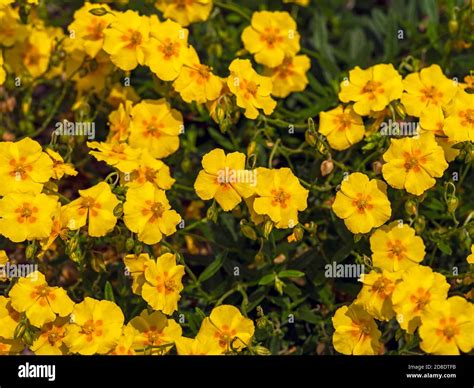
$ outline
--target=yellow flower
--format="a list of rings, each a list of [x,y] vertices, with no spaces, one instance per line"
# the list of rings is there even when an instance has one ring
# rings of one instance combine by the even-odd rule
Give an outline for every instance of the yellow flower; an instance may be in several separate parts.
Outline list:
[[[396,287],[392,297],[393,308],[397,314],[397,319],[401,328],[411,333],[419,326],[421,322],[420,317],[427,311],[427,307],[434,301],[441,301],[446,299],[449,288],[449,285],[443,275],[432,271],[431,267],[422,266],[417,266],[409,267],[403,274],[402,281]]]
[[[178,355],[190,355],[194,356],[203,355],[218,355],[222,354],[223,350],[216,341],[214,341],[208,338],[202,339],[195,338],[195,339],[184,337],[180,337],[176,342],[176,347]]]
[[[19,340],[9,340],[0,338],[0,355],[19,355],[21,351],[25,348],[24,344]]]
[[[38,337],[33,343],[30,349],[37,355],[64,355],[68,353],[68,350],[63,341],[69,321],[69,318],[58,318],[53,322],[47,323],[42,327]]]
[[[234,351],[240,351],[251,344],[255,329],[254,323],[249,319],[244,317],[236,307],[229,305],[221,305],[212,310],[210,316],[204,319],[202,323],[196,339],[203,342],[212,341],[218,345],[223,353]]]
[[[256,172],[257,176],[256,197],[253,203],[253,208],[256,213],[262,215],[268,215],[278,228],[292,228],[298,224],[298,211],[304,211],[307,207],[308,190],[302,187],[298,179],[289,168],[271,169],[261,168],[257,168]]]
[[[174,89],[179,93],[184,101],[189,103],[195,101],[198,103],[204,103],[207,101],[212,101],[218,98],[222,89],[223,83],[222,79],[212,73],[212,69],[208,66],[201,64],[198,55],[193,47],[190,47],[188,51],[185,63],[178,77],[173,84]]]
[[[182,328],[172,319],[167,319],[165,315],[159,311],[155,311],[150,314],[144,309],[140,315],[132,319],[129,324],[137,330],[140,333],[135,337],[134,346],[135,352],[143,354],[162,355],[168,353],[182,334]]]
[[[237,98],[237,105],[245,110],[244,115],[250,119],[256,119],[258,115],[258,110],[262,109],[266,115],[270,115],[276,107],[276,101],[271,98],[272,86],[272,82],[270,78],[261,76],[253,69],[250,60],[235,59],[229,67],[231,73],[227,80],[227,85],[230,90]]]
[[[73,77],[72,78],[75,82],[75,86],[80,98],[81,94],[85,94],[87,95],[92,92],[99,93],[103,91],[105,87],[110,74],[114,68],[114,66],[110,59],[109,55],[102,51],[99,52],[94,59],[90,60],[84,52],[75,50],[66,60],[66,74]],[[82,63],[86,61],[85,65]]]
[[[177,110],[171,109],[170,104],[163,99],[154,101],[152,100],[145,100],[133,107],[132,112],[132,120],[130,128],[130,143],[131,147],[147,149],[154,158],[164,158],[175,152],[179,147],[179,135],[183,129],[183,119],[181,114]]]
[[[300,34],[296,31],[297,26],[295,21],[288,12],[274,11],[276,12],[262,11],[253,13],[251,21],[251,26],[246,27],[242,33],[242,40],[245,48],[251,53],[255,55],[255,61],[260,64],[273,68],[282,64],[286,55],[292,58],[300,49]]]
[[[194,187],[198,196],[205,201],[214,198],[225,211],[229,211],[234,208],[241,202],[242,198],[247,198],[253,194],[256,181],[255,171],[245,170],[245,156],[243,153],[235,152],[226,155],[222,149],[217,148],[204,155],[202,159],[203,170],[199,171]]]
[[[396,273],[383,270],[382,274],[373,270],[367,274],[363,274],[362,279],[363,286],[358,295],[355,303],[361,305],[365,311],[376,319],[383,321],[388,321],[395,316],[391,298],[397,282],[401,276],[400,272]]]
[[[5,267],[5,266],[9,261],[9,259],[7,255],[5,250],[0,250],[0,282],[5,282],[9,280],[9,279],[6,275],[3,270]]]
[[[192,23],[207,20],[212,9],[213,4],[212,0],[157,0],[155,5],[163,14],[164,18],[168,18],[176,21],[183,26],[186,26]]]
[[[0,295],[0,337],[8,340],[14,338],[15,330],[19,323],[21,318],[20,313],[13,309],[10,298],[5,297]]]
[[[132,286],[132,292],[140,296],[142,292],[142,287],[146,280],[145,277],[145,272],[148,267],[152,262],[148,253],[143,253],[139,255],[132,254],[125,256],[124,261],[127,270],[133,281]]]
[[[49,236],[53,225],[52,217],[57,205],[57,197],[49,196],[42,194],[32,195],[34,194],[14,194],[12,193],[0,199],[0,233],[14,242],[21,242],[27,240],[32,240],[45,238]]]
[[[0,85],[1,85],[5,82],[6,76],[6,72],[3,66],[4,61],[3,60],[3,53],[4,52],[0,51]]]
[[[320,121],[319,132],[326,136],[329,143],[332,148],[340,151],[348,148],[363,139],[365,132],[364,124],[362,118],[355,112],[351,106],[344,107],[340,104],[338,107],[327,112],[320,112]]]
[[[141,155],[141,150],[132,148],[127,143],[111,143],[87,142],[87,146],[92,149],[96,149],[99,151],[90,151],[89,153],[99,161],[103,161],[123,172],[130,172],[138,167],[138,160]]]
[[[27,37],[28,33],[26,26],[21,23],[20,20],[18,10],[11,7],[5,7],[0,10],[0,42],[2,42],[2,46],[8,47],[13,46],[17,42],[21,42]]]
[[[131,121],[131,113],[133,102],[129,100],[127,100],[120,104],[117,110],[110,113],[108,117],[109,119],[109,134],[107,138],[107,142],[112,143],[119,142],[123,142],[127,140],[129,136],[130,127]]]
[[[143,186],[147,182],[152,183],[156,188],[164,190],[170,189],[175,181],[170,174],[170,169],[166,164],[159,160],[152,157],[146,149],[142,153],[140,158],[137,162],[138,164],[137,168],[124,176],[125,185],[131,188],[138,188]]]
[[[466,258],[468,259],[466,259],[469,264],[474,264],[474,243],[471,247],[471,254]]]
[[[474,345],[474,306],[463,298],[455,296],[443,301],[437,301],[432,303],[429,310],[422,317],[422,323],[419,329],[419,334],[421,339],[420,348],[427,353],[438,355],[460,355],[460,350],[465,353],[470,352]]]
[[[339,96],[341,101],[346,103],[351,101],[355,101],[354,108],[355,112],[363,116],[368,115],[373,112],[382,110],[392,101],[400,98],[403,88],[401,77],[391,64],[379,64],[364,70],[357,66],[349,72],[349,80],[342,81]]]
[[[465,141],[474,141],[474,95],[462,91],[457,94],[453,104],[452,109],[445,121],[444,130],[450,141],[457,143]]]
[[[121,69],[126,71],[135,69],[138,64],[145,65],[145,54],[144,50],[149,39],[150,27],[149,18],[145,16],[140,16],[136,11],[128,10],[123,13],[116,13],[115,19],[111,24],[109,28],[105,29],[104,34],[105,35],[103,48],[106,52],[111,55],[111,61]]]
[[[159,22],[157,18],[151,20],[151,37],[146,47],[146,63],[157,77],[165,81],[170,81],[177,78],[185,62],[187,62],[188,46],[188,30],[184,28],[180,25],[170,20],[163,22]]]
[[[302,6],[308,6],[310,2],[310,0],[283,0],[283,3],[293,3]]]
[[[298,55],[293,57],[285,57],[282,63],[278,66],[274,68],[266,68],[264,74],[265,76],[269,76],[272,80],[273,86],[271,94],[276,97],[285,98],[291,93],[304,91],[308,83],[308,79],[306,75],[311,66],[311,63],[309,57],[305,55]]]
[[[41,251],[38,255],[38,259],[41,259],[43,257],[47,250],[51,248],[58,237],[60,237],[63,241],[67,240],[69,229],[67,226],[70,220],[67,217],[67,215],[64,209],[59,202],[56,204],[56,208],[53,214],[53,223],[52,228],[48,237],[40,241]]]
[[[351,304],[353,305],[340,307],[336,312],[332,320],[335,331],[333,335],[333,346],[337,352],[347,355],[375,355],[380,353],[383,345],[380,342],[381,333],[378,328],[373,318],[360,306],[356,304]]]
[[[116,355],[135,355],[136,353],[133,347],[136,338],[139,334],[138,330],[136,330],[132,325],[128,325],[123,327],[122,335],[117,342],[116,346],[109,354]]]
[[[409,115],[419,117],[423,111],[432,110],[439,110],[450,102],[456,93],[458,89],[454,81],[447,78],[443,73],[441,68],[435,64],[418,72],[410,74],[403,80],[404,93],[401,97],[401,101],[404,106],[406,111]]]
[[[74,13],[74,21],[67,27],[70,33],[70,37],[78,40],[81,47],[91,58],[94,58],[102,48],[104,43],[104,32],[105,30],[115,18],[111,11],[110,7],[106,4],[86,2],[81,8]],[[100,8],[106,9],[107,13],[101,16],[96,16],[91,13],[90,10]]]
[[[129,189],[126,195],[126,200],[124,204],[124,221],[127,228],[133,232],[138,234],[138,239],[146,244],[155,244],[162,240],[163,235],[167,236],[176,232],[176,226],[181,220],[180,215],[174,210],[172,210],[164,191],[156,188],[151,183],[147,182],[142,187],[134,189]]]
[[[107,98],[107,103],[111,105],[113,108],[117,109],[121,103],[126,103],[129,99],[133,103],[137,103],[140,99],[140,98],[132,86],[125,86],[121,83],[115,83],[112,87],[110,93]]]
[[[0,195],[3,196],[10,193],[18,192],[25,193],[30,192],[36,194],[41,192],[43,185],[53,176],[53,163],[46,153],[42,152],[42,149],[39,143],[29,138],[26,138],[17,142],[0,142],[0,181],[3,183],[0,187]]]
[[[420,195],[430,188],[434,186],[436,182],[435,177],[441,177],[448,166],[444,156],[444,151],[436,142],[433,134],[426,133],[416,138],[391,139],[391,144],[388,150],[384,153],[383,158],[386,163],[382,167],[383,178],[393,187],[397,189],[404,189],[408,192],[415,195]]]
[[[166,253],[158,257],[156,261],[151,261],[147,267],[144,274],[145,278],[145,282],[142,287],[142,298],[155,310],[162,311],[165,315],[170,315],[177,310],[178,302],[180,298],[180,293],[183,289],[182,280],[184,273],[184,265],[176,265],[176,256],[170,253]]]
[[[335,213],[339,218],[343,219],[347,228],[353,233],[368,233],[372,228],[376,228],[384,224],[391,217],[391,206],[386,193],[386,186],[384,182],[374,179],[370,180],[365,174],[359,173],[351,173],[342,183],[341,188],[337,193],[332,208]]]
[[[25,313],[27,318],[33,326],[40,327],[45,323],[54,321],[58,315],[61,317],[65,317],[71,313],[74,307],[74,303],[68,296],[65,290],[59,287],[50,287],[47,283],[43,274],[36,271],[24,278],[20,278],[10,291],[9,296],[11,299],[11,305],[16,311]]]
[[[76,304],[72,313],[70,323],[67,327],[65,336],[63,341],[68,347],[71,353],[78,353],[82,355],[105,354],[114,348],[121,335],[124,321],[124,316],[121,310],[115,303],[105,300],[98,300],[86,297],[83,302]]]
[[[64,160],[58,152],[54,151],[50,148],[47,148],[46,151],[53,163],[53,169],[52,178],[57,180],[61,179],[64,175],[75,176],[78,174],[73,165],[69,163],[65,163]]]
[[[374,267],[389,271],[396,272],[400,270],[405,270],[410,267],[418,265],[423,259],[425,255],[425,246],[421,237],[415,235],[415,230],[406,224],[401,224],[394,222],[389,225],[376,230],[370,238],[370,246],[372,253],[372,259]]]
[[[76,199],[63,207],[69,220],[68,226],[70,230],[75,230],[79,229],[88,223],[88,234],[92,237],[100,237],[104,236],[108,233],[115,227],[117,220],[113,212],[119,201],[112,192],[109,185],[104,182],[100,183],[86,190],[79,190],[80,198]]]

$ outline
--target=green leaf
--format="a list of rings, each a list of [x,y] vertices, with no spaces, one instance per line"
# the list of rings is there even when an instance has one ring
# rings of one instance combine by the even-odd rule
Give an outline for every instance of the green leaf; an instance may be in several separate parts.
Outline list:
[[[271,283],[275,280],[275,274],[273,273],[265,275],[261,278],[258,284],[261,285],[267,285]]]
[[[198,279],[201,283],[211,278],[222,266],[226,255],[224,254],[218,254],[215,259],[200,275]]]
[[[286,278],[293,277],[298,278],[296,277],[301,277],[305,276],[305,273],[297,270],[284,270],[280,272],[279,271],[278,277],[281,278]]]
[[[112,301],[110,302],[115,302],[115,300],[112,286],[110,282],[108,281],[107,281],[104,288],[104,294],[105,300]]]
[[[448,245],[446,241],[442,240],[437,240],[436,243],[437,247],[444,253],[447,255],[451,255],[452,254],[452,250],[450,246]]]
[[[210,135],[219,145],[228,150],[232,151],[236,150],[233,144],[224,136],[215,129],[209,126],[208,130]]]

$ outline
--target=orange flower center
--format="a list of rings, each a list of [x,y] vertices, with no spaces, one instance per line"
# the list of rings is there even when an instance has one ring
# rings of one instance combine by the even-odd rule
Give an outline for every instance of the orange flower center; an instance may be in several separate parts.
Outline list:
[[[208,66],[200,64],[193,66],[193,71],[191,72],[191,76],[195,76],[197,79],[198,84],[202,85],[203,84],[210,78],[211,72],[211,68]]]
[[[439,91],[436,87],[432,86],[431,87],[427,87],[421,90],[422,95],[423,93],[422,100],[424,102],[429,101],[434,104],[439,105],[443,96],[443,93]]]
[[[157,202],[153,202],[150,200],[148,200],[144,202],[147,206],[148,207],[143,208],[142,213],[145,217],[151,215],[149,222],[153,223],[162,217],[165,210],[164,206],[161,203]]]
[[[28,175],[28,172],[32,171],[32,169],[33,169],[31,165],[27,165],[25,164],[26,160],[26,157],[20,157],[19,161],[12,159],[8,162],[11,167],[10,176],[14,177],[17,180],[23,180],[27,179]]]
[[[382,277],[378,279],[377,279],[373,285],[372,286],[372,292],[376,293],[380,298],[385,299],[389,297],[393,292],[394,288],[394,283],[389,279]]]
[[[21,224],[28,222],[31,223],[35,223],[37,220],[37,216],[34,215],[38,212],[38,208],[28,203],[23,203],[20,207],[15,210],[15,213],[18,213],[17,222]]]
[[[415,294],[411,295],[410,299],[413,304],[414,302],[415,306],[415,311],[417,312],[422,311],[429,302],[430,302],[431,298],[431,293],[427,290],[426,290],[421,287],[419,288],[418,288]]]
[[[86,338],[89,343],[93,340],[94,336],[97,337],[102,336],[104,332],[103,321],[101,320],[93,321],[95,320],[91,319],[87,321],[86,321],[82,327],[81,333],[86,335]]]
[[[406,247],[402,244],[400,240],[394,240],[396,241],[391,241],[387,242],[388,254],[388,255],[390,259],[401,260],[405,257],[405,252],[407,251]]]
[[[88,35],[85,36],[85,39],[97,41],[103,39],[104,36],[103,31],[106,26],[106,22],[98,18],[94,17],[91,22],[91,23],[87,28]]]
[[[286,57],[283,62],[276,70],[278,78],[282,79],[286,79],[290,77],[295,73],[294,68],[294,66],[292,62],[292,58]]]
[[[158,118],[155,116],[151,116],[151,121],[143,120],[142,125],[146,128],[144,132],[144,136],[146,137],[151,136],[157,138],[161,137],[161,129],[165,127],[164,126],[163,124],[158,122]]]
[[[163,343],[162,336],[162,332],[158,331],[156,327],[151,325],[150,330],[149,330],[143,333],[146,338],[145,342],[144,340],[144,345],[147,346],[159,346]]]
[[[371,99],[375,99],[375,93],[382,94],[385,90],[381,87],[382,83],[377,81],[369,80],[365,85],[362,90],[362,93],[366,93],[369,94],[369,98]]]
[[[96,209],[100,209],[101,207],[100,203],[96,202],[94,198],[88,196],[82,198],[81,205],[79,209],[78,208],[78,213],[81,215],[85,214],[85,212],[89,211],[89,215],[92,216],[97,216],[98,213]]]
[[[156,277],[157,284],[156,287],[157,291],[160,293],[170,294],[174,292],[178,289],[178,286],[174,280],[170,278],[168,278],[168,272],[164,272],[163,277],[159,276]]]
[[[449,317],[448,319],[444,318],[441,318],[439,322],[439,327],[440,328],[436,329],[436,334],[439,336],[444,337],[445,341],[449,342],[455,338],[460,332],[459,328],[456,323],[456,318],[454,317]]]
[[[262,33],[261,32],[260,37],[261,41],[263,41],[267,44],[268,48],[273,48],[279,43],[283,42],[283,37],[281,36],[281,32],[279,28],[275,27],[266,27]]]
[[[164,59],[168,60],[172,58],[173,57],[177,57],[179,56],[180,48],[180,43],[171,41],[171,39],[167,38],[166,38],[158,48],[164,55]]]
[[[122,40],[128,42],[127,48],[132,49],[134,49],[142,43],[142,34],[138,31],[130,29],[129,28],[127,36],[126,34],[122,36]]]
[[[244,80],[240,82],[240,89],[244,91],[244,97],[245,99],[249,99],[256,96],[258,91],[258,86],[255,82],[251,81],[249,82]]]
[[[271,192],[271,193],[273,197],[272,202],[272,206],[279,206],[282,208],[286,208],[288,205],[287,201],[291,198],[291,195],[285,192],[283,189],[279,188],[278,190],[274,189]]]
[[[340,114],[333,120],[338,128],[336,129],[339,131],[345,131],[349,129],[350,129],[352,123],[351,120],[350,115],[343,113]]]
[[[214,336],[217,340],[218,338],[219,346],[223,348],[227,348],[230,344],[233,339],[236,336],[237,332],[235,329],[230,330],[229,326],[224,324],[223,326],[214,333]]]
[[[354,207],[356,207],[358,212],[361,214],[364,214],[366,210],[370,210],[374,207],[373,206],[370,201],[371,201],[371,196],[369,195],[365,195],[361,193],[359,193],[358,192],[356,200],[355,198],[352,203]]]
[[[464,126],[474,126],[474,109],[468,109],[465,111],[461,111],[460,110],[459,115],[461,118],[461,124]]]
[[[426,163],[426,157],[422,155],[422,151],[419,149],[417,149],[412,151],[412,153],[406,152],[404,152],[403,156],[405,160],[404,166],[407,171],[412,170],[415,172],[420,172],[422,167],[421,165]]]
[[[181,10],[185,9],[188,5],[189,6],[193,5],[194,1],[195,0],[174,0],[175,7]]]
[[[36,286],[30,296],[32,300],[38,301],[41,307],[42,306],[46,306],[48,302],[48,299],[53,300],[55,299],[55,295],[52,290],[49,286],[45,284],[43,285]]]

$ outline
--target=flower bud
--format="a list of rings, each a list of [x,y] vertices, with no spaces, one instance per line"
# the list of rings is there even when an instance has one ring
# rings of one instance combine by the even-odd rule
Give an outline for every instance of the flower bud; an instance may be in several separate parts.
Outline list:
[[[274,226],[273,221],[269,220],[267,220],[264,225],[264,227],[263,234],[265,239],[268,239],[269,236],[272,231]]]
[[[313,131],[307,130],[305,133],[305,141],[312,147],[314,147],[317,143],[317,137]]]
[[[114,209],[113,213],[115,217],[120,218],[122,216],[123,212],[123,204],[121,203],[119,203]]]
[[[268,348],[261,346],[257,345],[254,349],[256,353],[256,354],[261,355],[267,356],[272,354],[270,350]]]
[[[274,286],[277,292],[281,295],[283,294],[283,289],[285,285],[285,284],[282,280],[277,277],[275,277],[274,284]]]
[[[127,239],[125,244],[126,248],[127,251],[131,251],[134,247],[135,246],[135,242],[133,238],[131,237]]]
[[[415,201],[411,199],[405,202],[405,210],[407,214],[411,216],[415,216],[417,213],[417,206],[416,201]]]
[[[449,213],[453,214],[456,210],[458,206],[459,202],[458,198],[454,196],[451,196],[447,201],[447,206]]]
[[[321,163],[320,170],[323,177],[328,175],[332,172],[334,168],[334,164],[332,160],[330,159],[326,159],[328,160],[325,160]]]
[[[414,224],[414,228],[417,234],[421,234],[425,228],[426,223],[425,220],[424,216],[418,216],[415,220]]]
[[[207,219],[215,223],[217,222],[218,216],[218,210],[215,202],[213,202],[213,203],[208,209],[206,215]]]
[[[456,35],[459,29],[459,25],[456,19],[451,19],[448,24],[448,28],[450,33],[452,36]]]
[[[36,252],[37,251],[37,247],[35,243],[34,242],[30,244],[29,244],[26,249],[25,254],[27,260],[29,260],[33,259]]]
[[[248,238],[252,240],[256,240],[257,239],[257,235],[256,232],[252,226],[247,223],[243,218],[240,223],[240,228],[243,235]]]

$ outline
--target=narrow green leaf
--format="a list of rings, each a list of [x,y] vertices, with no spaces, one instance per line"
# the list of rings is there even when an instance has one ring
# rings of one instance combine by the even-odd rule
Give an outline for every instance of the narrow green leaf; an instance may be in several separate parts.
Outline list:
[[[305,273],[297,270],[284,270],[280,272],[279,271],[278,277],[282,278],[297,277],[301,277],[305,276]]]

